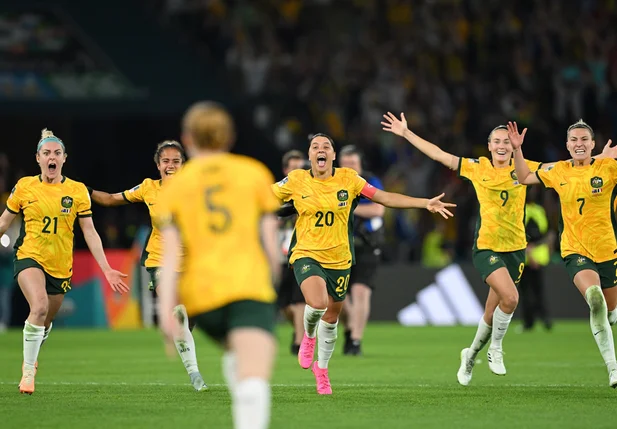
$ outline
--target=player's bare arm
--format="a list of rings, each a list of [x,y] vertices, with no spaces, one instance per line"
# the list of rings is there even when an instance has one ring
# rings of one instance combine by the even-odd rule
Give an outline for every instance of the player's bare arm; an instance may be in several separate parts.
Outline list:
[[[508,122],[507,129],[509,139],[514,151],[514,156],[515,168],[518,179],[521,184],[528,185],[539,184],[540,182],[537,176],[529,168],[524,158],[522,151],[522,146],[527,129],[528,128],[523,129],[522,133],[519,133],[516,122]]]
[[[13,213],[8,210],[5,209],[1,216],[0,217],[0,236],[2,236],[8,229],[15,218],[16,214]]]
[[[124,205],[129,203],[124,197],[122,193],[118,193],[112,194],[101,191],[93,190],[91,195],[91,199],[95,202],[100,205],[109,207],[110,206],[115,206]]]
[[[354,211],[354,215],[364,218],[382,217],[385,212],[385,208],[383,205],[375,203],[371,203],[369,204],[362,204],[357,206]]]
[[[440,200],[446,195],[442,193],[442,194],[431,199],[410,197],[405,195],[383,191],[373,188],[376,192],[372,195],[371,200],[386,207],[395,208],[401,208],[405,209],[412,208],[421,208],[426,209],[432,213],[439,213],[446,219],[454,216],[448,209],[448,207],[456,207],[456,204],[443,202]]]
[[[381,122],[384,131],[387,131],[404,138],[415,147],[430,158],[453,170],[458,169],[459,157],[444,151],[436,145],[428,141],[423,139],[408,129],[407,122],[404,113],[401,113],[401,118],[399,119],[389,111],[387,114],[383,115],[385,120]]]
[[[91,217],[83,217],[78,220],[85,240],[93,256],[104,274],[112,289],[117,292],[124,293],[129,291],[129,288],[122,279],[127,277],[127,275],[113,269],[108,262],[104,251],[100,237],[94,226],[93,221]]]
[[[263,245],[269,264],[274,285],[278,284],[281,274],[281,268],[279,251],[278,232],[278,221],[275,215],[267,214],[261,218],[261,234]]]

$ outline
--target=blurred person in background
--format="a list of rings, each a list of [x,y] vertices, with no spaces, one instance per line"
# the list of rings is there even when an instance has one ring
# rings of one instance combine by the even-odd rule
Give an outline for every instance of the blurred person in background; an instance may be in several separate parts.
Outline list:
[[[279,230],[281,246],[282,262],[282,273],[281,282],[278,293],[278,304],[287,319],[292,325],[294,329],[291,347],[291,351],[292,355],[298,356],[298,354],[304,331],[304,311],[305,301],[299,286],[295,278],[293,271],[289,266],[287,261],[289,248],[292,238],[297,217],[297,213],[279,220]],[[283,173],[286,177],[293,170],[305,168],[308,161],[303,153],[297,150],[293,150],[284,154],[282,161]]]
[[[385,206],[375,203],[365,197],[361,197],[357,207],[354,211],[354,243],[356,263],[352,268],[349,284],[350,299],[345,299],[342,313],[345,327],[345,340],[343,352],[347,355],[362,355],[361,343],[370,314],[371,302],[371,297],[375,287],[375,276],[381,257],[381,247],[384,241],[384,220]],[[378,177],[363,169],[363,156],[361,152],[356,146],[350,145],[341,148],[339,155],[339,166],[352,169],[365,179],[367,183],[378,189],[383,190],[383,184]]]
[[[9,231],[0,237],[0,333],[4,332],[10,323],[12,290],[14,285],[12,265],[13,255],[11,244],[15,241],[14,230],[19,227],[18,222],[14,222]],[[9,164],[7,155],[0,152],[0,207],[4,207],[9,196],[8,183]]]
[[[526,268],[521,279],[519,289],[523,322],[523,330],[528,331],[532,329],[537,318],[543,322],[548,331],[553,327],[548,314],[547,303],[544,291],[545,287],[543,276],[544,268],[550,263],[550,246],[551,234],[549,230],[549,222],[542,204],[543,194],[539,186],[529,189],[525,211],[525,226],[528,239],[528,245],[526,251]]]

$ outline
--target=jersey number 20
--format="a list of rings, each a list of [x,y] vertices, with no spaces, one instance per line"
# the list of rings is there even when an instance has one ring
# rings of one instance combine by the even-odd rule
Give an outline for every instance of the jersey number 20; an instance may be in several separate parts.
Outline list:
[[[315,213],[315,218],[316,216],[317,220],[315,224],[316,227],[323,227],[324,225],[324,221],[326,226],[332,226],[334,222],[334,213],[331,211],[329,211],[324,214],[323,212],[319,211]]]

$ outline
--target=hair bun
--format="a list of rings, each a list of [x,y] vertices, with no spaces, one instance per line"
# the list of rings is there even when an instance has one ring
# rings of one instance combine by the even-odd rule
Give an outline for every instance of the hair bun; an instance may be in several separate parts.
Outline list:
[[[41,139],[47,138],[50,137],[54,137],[54,135],[52,131],[47,129],[48,128],[44,128],[41,132]]]

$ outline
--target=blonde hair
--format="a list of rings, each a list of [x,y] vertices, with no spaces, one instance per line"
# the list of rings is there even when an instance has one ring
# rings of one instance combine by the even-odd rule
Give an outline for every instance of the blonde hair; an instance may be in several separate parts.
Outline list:
[[[199,102],[194,104],[188,109],[183,118],[182,125],[183,131],[189,134],[193,139],[195,146],[200,149],[205,149],[224,150],[230,147],[235,139],[235,129],[233,121],[229,113],[219,104],[212,102]]]
[[[595,136],[593,129],[587,123],[582,120],[584,119],[579,119],[577,122],[569,126],[567,130],[567,137],[569,137],[569,134],[571,130],[576,129],[584,129],[588,130],[591,136],[592,140],[596,137]]]
[[[60,139],[54,135],[54,133],[46,128],[44,128],[41,132],[41,138],[38,143],[37,148],[37,152],[41,149],[42,145],[47,142],[54,142],[59,143],[62,148],[64,152],[66,151],[65,146],[61,139]]]
[[[158,144],[154,156],[155,165],[159,165],[160,161],[160,157],[163,150],[169,148],[173,148],[179,151],[182,159],[182,163],[186,161],[186,156],[185,151],[182,145],[178,141],[172,140],[166,140]]]

